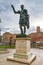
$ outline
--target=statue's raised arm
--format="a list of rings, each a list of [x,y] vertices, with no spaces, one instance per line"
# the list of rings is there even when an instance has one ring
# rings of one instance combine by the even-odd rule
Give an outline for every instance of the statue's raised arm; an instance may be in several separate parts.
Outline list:
[[[20,13],[20,11],[16,11],[13,5],[11,5],[12,9],[13,9],[14,13]]]

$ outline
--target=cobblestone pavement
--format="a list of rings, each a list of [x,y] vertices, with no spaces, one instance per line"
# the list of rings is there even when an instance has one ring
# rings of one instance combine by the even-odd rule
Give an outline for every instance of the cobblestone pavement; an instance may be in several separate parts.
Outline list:
[[[29,65],[27,64],[26,64],[15,62],[8,61],[6,60],[9,55],[11,55],[17,51],[14,49],[9,49],[8,48],[9,52],[10,53],[0,54],[0,65]],[[31,65],[43,65],[43,49],[31,49],[31,52],[36,55],[36,57],[35,61],[32,62]]]

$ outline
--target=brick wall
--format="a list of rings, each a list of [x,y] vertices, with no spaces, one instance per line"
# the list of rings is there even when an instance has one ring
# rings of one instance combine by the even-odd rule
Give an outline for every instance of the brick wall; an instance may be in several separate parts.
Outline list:
[[[14,43],[15,42],[16,34],[12,34],[8,32],[7,32],[3,34],[2,37],[2,42],[5,43],[9,43],[12,36],[12,40],[11,43]]]
[[[34,32],[30,34],[29,35],[30,39],[31,37],[31,42],[37,42],[38,41],[43,42],[43,32],[40,31],[40,27],[38,26],[36,30],[37,30],[34,34]]]

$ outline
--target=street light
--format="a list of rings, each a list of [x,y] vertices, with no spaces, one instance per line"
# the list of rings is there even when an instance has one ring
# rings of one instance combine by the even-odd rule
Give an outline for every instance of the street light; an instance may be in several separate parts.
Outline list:
[[[1,24],[1,20],[0,18],[0,22]]]
[[[1,27],[0,29],[0,42],[1,40]],[[0,19],[0,26],[1,24],[1,17]]]

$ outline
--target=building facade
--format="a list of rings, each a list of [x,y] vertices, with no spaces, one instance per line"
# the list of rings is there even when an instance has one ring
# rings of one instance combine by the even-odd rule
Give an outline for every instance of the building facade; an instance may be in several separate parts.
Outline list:
[[[31,47],[33,45],[35,46],[35,44],[34,43],[36,43],[37,45],[39,45],[39,46],[43,46],[43,32],[40,31],[40,27],[39,26],[36,28],[36,32],[35,33],[33,32],[33,33],[29,34],[29,36],[31,38]],[[39,43],[39,44],[38,43]]]
[[[2,42],[5,43],[15,43],[16,34],[12,34],[8,32],[5,32],[2,36]]]

